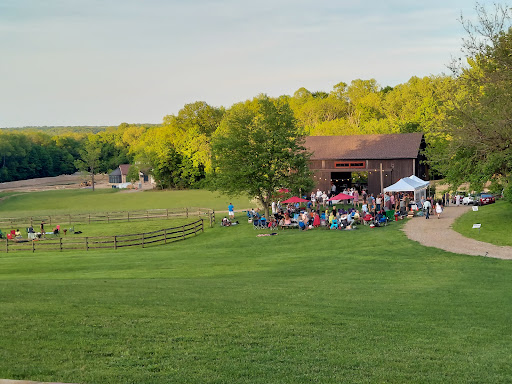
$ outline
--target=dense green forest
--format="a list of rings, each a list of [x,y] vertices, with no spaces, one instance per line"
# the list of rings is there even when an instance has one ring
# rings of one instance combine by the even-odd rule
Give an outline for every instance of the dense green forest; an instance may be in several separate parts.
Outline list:
[[[137,125],[124,123],[116,127],[98,127],[97,132],[91,127],[60,127],[13,129],[0,131],[0,153],[1,159],[0,182],[37,177],[52,176],[76,171],[75,162],[88,143],[100,149],[98,173],[109,172],[122,163],[136,164],[139,169],[151,171],[162,187],[189,187],[199,185],[211,169],[211,139],[224,118],[226,111],[223,107],[218,108],[200,101],[186,105],[175,115],[165,116],[161,125]],[[407,83],[396,86],[382,88],[375,79],[353,81],[349,84],[337,83],[330,92],[312,92],[302,87],[290,96],[285,95],[278,98],[287,102],[293,111],[298,126],[304,135],[342,135],[423,131],[427,134],[435,130],[439,117],[435,110],[443,101],[443,92],[447,92],[452,81],[450,77],[431,77],[420,78],[413,77]]]
[[[465,58],[456,60],[451,65],[451,75],[412,77],[405,83],[394,86],[382,86],[374,79],[354,79],[350,83],[338,82],[328,91],[309,90],[301,87],[291,95],[284,95],[274,98],[293,112],[294,123],[300,135],[347,135],[422,132],[427,143],[426,155],[432,171],[445,178],[455,187],[468,180],[475,190],[491,180],[493,189],[501,191],[507,184],[512,197],[512,184],[510,180],[512,168],[512,64],[512,9],[496,4],[493,14],[477,5],[478,23],[462,22],[468,34],[461,48]],[[138,169],[153,174],[160,188],[187,188],[204,186],[212,172],[212,142],[223,122],[237,104],[229,108],[211,106],[202,100],[186,105],[175,115],[166,115],[160,125],[123,123],[117,127],[70,127],[52,127],[0,130],[0,182],[76,172],[77,166],[99,173],[109,172],[120,164],[130,163]]]

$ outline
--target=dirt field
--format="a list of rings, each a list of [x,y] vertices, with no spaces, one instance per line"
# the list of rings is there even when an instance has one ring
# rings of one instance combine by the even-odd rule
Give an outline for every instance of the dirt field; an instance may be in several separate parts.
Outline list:
[[[0,192],[14,191],[23,192],[44,191],[48,190],[73,189],[84,188],[81,184],[90,179],[90,176],[77,173],[70,175],[62,175],[54,177],[49,177],[16,181],[10,182],[0,183]],[[108,182],[108,175],[104,174],[95,175],[95,188],[112,188]]]

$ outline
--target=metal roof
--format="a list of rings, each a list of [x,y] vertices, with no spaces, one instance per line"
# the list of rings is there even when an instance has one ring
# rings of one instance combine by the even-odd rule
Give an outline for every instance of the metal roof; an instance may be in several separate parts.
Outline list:
[[[351,136],[310,136],[305,138],[305,146],[308,151],[312,152],[311,160],[355,160],[378,159],[412,159],[418,157],[423,135],[422,133],[404,133],[402,134],[353,135]]]

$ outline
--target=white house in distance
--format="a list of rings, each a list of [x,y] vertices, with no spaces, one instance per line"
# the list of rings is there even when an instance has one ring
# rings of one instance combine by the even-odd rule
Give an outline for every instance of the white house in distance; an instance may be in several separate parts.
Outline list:
[[[131,166],[130,164],[121,164],[109,174],[109,183],[116,186],[120,188],[127,188],[127,185],[132,183],[127,179],[127,175]],[[148,174],[143,172],[139,172],[139,179],[138,183],[135,183],[135,187],[141,189],[152,189],[156,184],[152,176]]]

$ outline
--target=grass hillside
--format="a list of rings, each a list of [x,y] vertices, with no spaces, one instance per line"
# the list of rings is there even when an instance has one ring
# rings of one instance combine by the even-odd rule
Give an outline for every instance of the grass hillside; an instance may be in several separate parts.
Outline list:
[[[478,211],[470,211],[458,218],[453,225],[453,229],[467,237],[501,246],[512,246],[512,204],[501,199],[494,204],[478,207]],[[473,228],[473,224],[482,224],[480,230]]]
[[[253,229],[245,220],[240,225],[224,228],[219,225],[185,241],[147,249],[136,248],[112,251],[0,254],[0,378],[87,383],[391,383],[509,383],[511,353],[510,313],[512,306],[512,264],[508,261],[452,254],[409,241],[400,229],[402,222],[375,229],[365,227],[354,231],[298,230],[280,231],[277,236],[257,237],[267,231]]]
[[[202,190],[184,190],[162,191],[155,190],[140,192],[135,192],[113,189],[101,189],[94,191],[86,189],[72,190],[50,191],[12,194],[0,202],[0,217],[11,217],[30,216],[36,212],[40,214],[50,214],[76,212],[97,212],[139,210],[158,208],[170,208],[201,207],[227,211],[227,207],[231,201],[236,209],[246,209],[254,206],[247,197],[229,197],[213,192]]]

